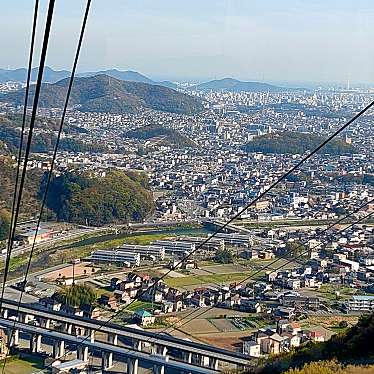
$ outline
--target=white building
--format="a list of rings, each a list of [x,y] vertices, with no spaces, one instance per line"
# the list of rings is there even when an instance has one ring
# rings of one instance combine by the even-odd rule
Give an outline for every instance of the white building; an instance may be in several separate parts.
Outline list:
[[[138,253],[123,251],[119,249],[115,249],[113,250],[99,250],[92,252],[90,258],[93,262],[102,263],[115,263],[122,266],[140,266],[140,254]]]
[[[243,344],[242,349],[243,354],[250,355],[248,356],[255,357],[260,357],[261,353],[260,344],[255,341],[251,339],[249,340],[244,340]]]

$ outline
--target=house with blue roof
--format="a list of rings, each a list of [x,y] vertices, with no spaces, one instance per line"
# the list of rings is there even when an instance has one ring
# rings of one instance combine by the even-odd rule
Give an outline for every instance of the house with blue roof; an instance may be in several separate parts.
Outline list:
[[[155,316],[146,310],[142,309],[138,310],[134,313],[134,320],[142,326],[146,326],[154,324],[155,320]]]

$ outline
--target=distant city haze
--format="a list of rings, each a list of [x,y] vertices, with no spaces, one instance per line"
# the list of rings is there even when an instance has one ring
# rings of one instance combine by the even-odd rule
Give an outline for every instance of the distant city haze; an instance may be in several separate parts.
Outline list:
[[[374,83],[374,49],[371,44],[374,28],[374,2],[370,0],[230,0],[191,0],[187,1],[163,0],[97,0],[93,2],[79,64],[79,71],[91,71],[111,68],[136,70],[156,80],[170,79],[175,80],[204,81],[217,78],[232,77],[243,80],[274,82],[339,82],[344,84],[365,83]],[[1,60],[0,68],[15,68],[27,66],[27,60],[34,1],[28,0],[2,2],[0,17],[2,28],[0,35]],[[72,62],[85,5],[84,0],[65,0],[56,2],[54,21],[48,55],[47,64],[56,69],[71,69]],[[46,11],[47,1],[42,0],[38,29],[38,39],[35,66],[38,61]]]

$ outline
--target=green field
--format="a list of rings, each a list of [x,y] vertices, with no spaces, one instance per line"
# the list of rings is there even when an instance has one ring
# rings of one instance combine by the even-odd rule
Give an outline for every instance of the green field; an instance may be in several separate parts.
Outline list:
[[[16,358],[12,357],[7,359],[4,374],[26,374],[38,371],[44,367],[44,364],[42,359],[34,357],[30,357],[26,359]],[[3,361],[1,361],[1,366],[3,365]]]
[[[249,265],[257,269],[261,269],[262,267],[267,268],[264,270],[279,269],[277,268],[286,269],[290,269],[301,266],[299,264],[288,259],[282,258],[277,258],[273,259],[265,260],[261,259],[249,260]],[[302,258],[298,260],[302,261]]]
[[[336,299],[345,300],[350,299],[353,295],[357,293],[356,289],[345,286],[333,286],[335,285],[324,284],[317,291],[320,295],[322,297],[329,300],[338,300]],[[341,296],[337,297],[336,292],[339,291],[340,295]]]
[[[124,311],[135,312],[141,309],[147,310],[148,311],[152,311],[153,309],[157,309],[159,306],[159,304],[155,303],[145,302],[137,300],[127,307],[126,307],[123,309]]]
[[[248,272],[243,272],[223,274],[197,275],[182,277],[173,278],[168,276],[165,280],[165,283],[171,287],[180,288],[187,286],[193,286],[211,284],[217,284],[217,285],[234,282],[239,282],[243,281],[250,276],[256,272],[250,271]],[[256,274],[256,278],[262,276],[264,273]]]

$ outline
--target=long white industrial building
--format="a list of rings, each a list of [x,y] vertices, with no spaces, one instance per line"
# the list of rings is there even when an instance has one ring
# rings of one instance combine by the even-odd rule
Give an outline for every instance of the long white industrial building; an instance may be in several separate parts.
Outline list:
[[[93,262],[100,263],[106,262],[109,263],[116,263],[123,266],[140,266],[140,255],[139,253],[124,251],[120,249],[114,249],[112,250],[99,250],[91,252],[90,258]]]
[[[185,254],[189,253],[195,250],[196,246],[194,242],[176,241],[158,240],[151,243],[154,246],[164,247],[165,253],[178,255]]]
[[[148,245],[138,245],[124,244],[117,248],[116,249],[118,250],[135,253],[139,253],[141,257],[142,258],[147,257],[145,258],[153,257],[158,260],[163,260],[165,256],[165,251],[164,247]]]

